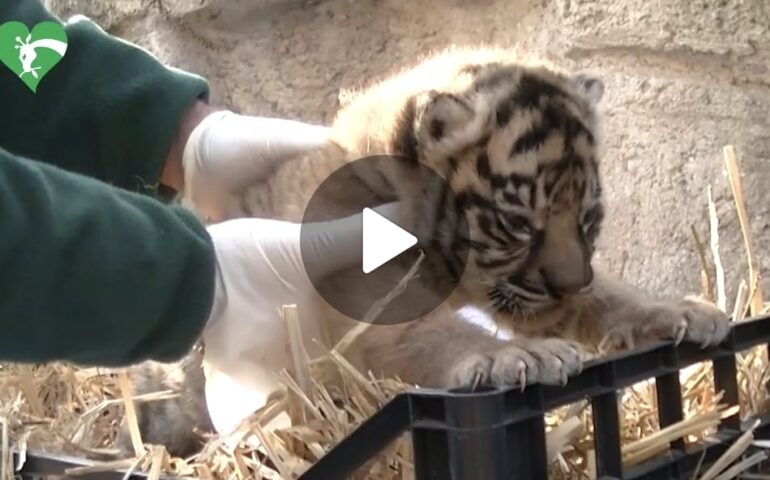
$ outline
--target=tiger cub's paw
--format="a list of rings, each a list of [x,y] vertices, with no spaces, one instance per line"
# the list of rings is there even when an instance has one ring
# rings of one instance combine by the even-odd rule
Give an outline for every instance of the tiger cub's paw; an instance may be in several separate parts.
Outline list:
[[[511,385],[525,386],[533,384],[562,385],[566,384],[568,377],[580,373],[587,355],[583,348],[577,343],[555,338],[541,339],[528,339],[522,338],[504,344],[496,351],[485,353],[471,353],[462,358],[453,365],[449,372],[448,384],[452,387],[471,387],[481,384],[491,384],[500,386]]]
[[[719,344],[728,334],[730,327],[730,320],[726,314],[713,305],[693,299],[686,299],[679,302],[657,304],[646,310],[637,310],[635,314],[642,317],[632,321],[624,321],[610,322],[610,327],[603,343],[610,348],[631,348],[641,341],[648,340],[674,340],[678,344],[683,340],[699,344],[702,348]]]

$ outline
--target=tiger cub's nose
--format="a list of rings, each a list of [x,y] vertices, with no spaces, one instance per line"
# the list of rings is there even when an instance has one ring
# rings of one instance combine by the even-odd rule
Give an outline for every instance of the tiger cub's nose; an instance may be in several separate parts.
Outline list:
[[[541,269],[541,274],[543,277],[546,288],[552,295],[559,297],[578,293],[593,281],[594,273],[590,264],[585,265],[577,268],[575,266],[547,267]]]

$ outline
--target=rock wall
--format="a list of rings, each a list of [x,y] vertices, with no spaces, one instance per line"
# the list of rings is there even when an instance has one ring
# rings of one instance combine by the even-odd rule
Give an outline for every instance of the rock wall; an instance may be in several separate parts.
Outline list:
[[[551,26],[540,34],[539,40],[551,54],[598,73],[605,79],[606,151],[603,162],[610,214],[603,242],[606,249],[602,257],[617,269],[626,255],[625,276],[657,292],[677,294],[697,289],[698,263],[690,228],[693,224],[703,239],[709,241],[705,190],[712,184],[721,222],[721,247],[731,295],[747,269],[739,225],[723,164],[722,146],[733,143],[740,159],[746,199],[759,252],[770,250],[770,193],[765,186],[770,178],[770,4],[765,1],[666,0],[643,2],[619,1],[561,0],[550,3],[543,16]],[[765,272],[770,265],[770,255],[760,255]]]
[[[518,46],[576,69],[594,72],[606,81],[604,108],[606,134],[603,167],[609,209],[599,261],[629,280],[659,294],[676,296],[699,290],[699,264],[689,226],[694,225],[703,239],[708,240],[706,188],[712,184],[721,220],[722,249],[731,295],[746,270],[740,232],[722,162],[722,145],[734,144],[740,159],[749,212],[764,271],[770,267],[770,227],[770,5],[766,0],[651,0],[646,2],[583,0],[216,0],[47,0],[51,7],[65,16],[75,12],[89,14],[111,32],[146,47],[165,62],[206,75],[212,83],[213,101],[244,112],[292,117],[314,122],[326,122],[336,107],[339,88],[348,88],[409,62],[418,55],[450,45],[489,43]]]

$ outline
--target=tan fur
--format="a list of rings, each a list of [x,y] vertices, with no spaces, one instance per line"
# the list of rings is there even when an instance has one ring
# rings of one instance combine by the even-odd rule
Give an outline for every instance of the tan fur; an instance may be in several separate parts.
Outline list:
[[[428,387],[466,387],[476,380],[498,384],[527,383],[561,383],[581,369],[585,350],[572,340],[594,345],[607,335],[612,346],[624,347],[652,339],[675,338],[681,333],[690,340],[702,343],[716,343],[727,334],[726,316],[710,306],[689,301],[671,303],[654,300],[598,272],[589,287],[591,251],[579,237],[579,215],[587,199],[579,198],[577,184],[596,182],[580,164],[559,180],[541,174],[530,191],[516,191],[535,205],[530,222],[546,236],[523,277],[534,285],[545,283],[565,293],[558,302],[536,308],[502,312],[490,308],[489,287],[526,264],[516,260],[485,269],[477,266],[482,254],[472,252],[459,288],[438,308],[419,320],[392,326],[374,325],[358,340],[349,354],[360,369],[386,375],[397,375],[406,381]],[[534,175],[540,169],[560,161],[570,140],[579,159],[588,159],[596,153],[585,135],[567,139],[559,130],[545,139],[537,153],[527,150],[510,159],[509,154],[517,138],[544,121],[542,110],[514,110],[511,123],[495,129],[495,106],[511,92],[511,84],[526,73],[571,92],[573,98],[562,107],[597,137],[601,128],[590,101],[579,96],[567,77],[550,68],[527,64],[507,50],[455,50],[436,57],[357,94],[350,94],[333,124],[332,141],[322,149],[284,164],[264,183],[249,188],[240,201],[240,211],[229,214],[300,221],[310,196],[326,177],[345,163],[373,154],[403,154],[397,141],[401,128],[414,129],[420,161],[446,176],[451,170],[450,156],[455,165],[451,186],[457,191],[472,190],[491,198],[495,192],[476,174],[479,151],[485,153],[495,175]],[[340,192],[319,220],[335,218],[374,205],[387,190],[374,179],[361,178],[369,190],[362,193]],[[457,309],[470,303],[488,311],[500,325],[515,332],[513,340],[503,340],[458,318]],[[419,199],[410,197],[420,182],[398,171],[384,172],[406,201],[405,224],[419,230],[421,221],[412,215],[419,210]],[[492,63],[514,68],[510,81],[489,82],[491,86],[471,91],[478,71]],[[321,304],[323,321],[334,342],[356,324]],[[337,274],[327,280],[326,288],[343,288],[352,271]],[[468,217],[472,236],[479,237],[483,219],[476,213]],[[445,134],[439,138],[430,134],[428,126],[437,120]],[[547,199],[546,184],[553,180],[559,193],[553,199]],[[488,253],[490,259],[505,259],[506,251]],[[470,147],[482,137],[488,142],[480,147]],[[404,116],[411,110],[414,118]]]

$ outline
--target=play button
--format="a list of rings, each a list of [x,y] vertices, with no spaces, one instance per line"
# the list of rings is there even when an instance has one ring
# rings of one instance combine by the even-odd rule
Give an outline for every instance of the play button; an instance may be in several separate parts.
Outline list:
[[[451,295],[464,272],[470,239],[465,214],[458,214],[460,202],[448,184],[438,173],[419,163],[392,156],[372,156],[344,164],[328,176],[313,194],[304,212],[300,240],[303,263],[309,278],[323,299],[338,312],[353,319],[371,321],[377,324],[396,324],[416,319],[432,311]],[[337,271],[329,273],[328,258],[318,258],[318,239],[340,238],[340,228],[347,230],[352,237],[346,248],[347,257],[361,258],[350,265],[341,265]],[[378,309],[386,297],[391,298],[384,309],[373,319],[370,313]],[[415,275],[407,277],[419,258],[423,258]],[[330,228],[329,221],[348,217],[346,221]],[[392,299],[394,290],[400,292]],[[334,232],[323,229],[335,228]]]
[[[388,219],[369,208],[364,208],[362,213],[363,227],[362,271],[366,274],[370,273],[379,267],[413,246],[417,244],[417,238]]]

